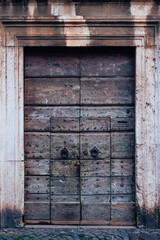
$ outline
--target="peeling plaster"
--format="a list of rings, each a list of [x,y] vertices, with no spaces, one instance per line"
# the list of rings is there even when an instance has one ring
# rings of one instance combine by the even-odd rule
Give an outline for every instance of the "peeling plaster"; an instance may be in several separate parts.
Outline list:
[[[85,24],[81,27],[74,27],[68,28],[70,27],[65,27],[65,21],[68,19],[79,20],[83,20],[85,23],[85,18],[84,20],[83,16],[77,16],[76,13],[76,7],[75,3],[71,2],[61,3],[57,2],[53,3],[52,1],[51,6],[51,15],[59,17],[57,18],[64,21],[64,34],[66,37],[66,46],[77,46],[77,41],[71,39],[67,39],[68,36],[80,35],[83,36],[90,36],[90,32],[88,27],[87,24]],[[84,41],[79,40],[78,45],[81,46],[87,46],[88,44],[88,40]]]
[[[146,2],[134,1],[134,0],[130,2],[130,11],[132,16],[147,18],[147,15],[150,15],[154,2],[155,1],[151,0],[150,2]]]
[[[37,8],[37,2],[33,0],[29,0],[28,6],[29,16],[30,14],[33,18],[35,12]]]
[[[130,3],[130,12],[133,17],[139,18],[143,18],[143,20],[146,20],[147,18],[151,13],[152,9],[154,5],[154,0],[152,0],[149,2],[140,2],[133,0]],[[138,34],[139,29],[138,28],[134,28],[134,35]],[[144,33],[142,34],[146,33],[145,31],[145,27],[142,29],[144,29]]]

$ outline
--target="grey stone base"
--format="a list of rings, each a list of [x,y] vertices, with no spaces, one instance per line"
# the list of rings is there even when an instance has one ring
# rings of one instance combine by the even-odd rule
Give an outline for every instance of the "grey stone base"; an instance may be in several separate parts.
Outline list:
[[[74,227],[76,228],[30,228],[4,229],[0,233],[0,239],[7,240],[17,240],[15,239],[24,240],[30,240],[28,239],[39,240],[41,239],[46,240],[50,240],[52,239],[59,240],[63,239],[68,240],[102,240],[159,240],[160,238],[160,229],[156,230],[130,228],[131,229],[102,229],[94,227],[95,228],[90,229],[78,227],[78,228]]]

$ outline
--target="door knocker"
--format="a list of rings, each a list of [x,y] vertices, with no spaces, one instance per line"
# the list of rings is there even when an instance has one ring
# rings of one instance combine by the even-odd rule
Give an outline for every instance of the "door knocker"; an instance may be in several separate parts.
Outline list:
[[[67,159],[69,155],[69,151],[65,148],[63,149],[62,149],[60,154],[63,159]]]
[[[99,151],[97,147],[93,147],[90,151],[92,157],[95,158],[98,156],[99,152]]]

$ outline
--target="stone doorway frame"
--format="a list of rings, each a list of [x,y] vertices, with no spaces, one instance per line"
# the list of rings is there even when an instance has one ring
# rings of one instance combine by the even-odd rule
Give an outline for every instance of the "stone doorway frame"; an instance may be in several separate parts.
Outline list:
[[[1,23],[1,45],[0,49],[1,57],[0,61],[1,69],[1,107],[0,111],[1,119],[0,125],[1,129],[0,148],[0,161],[1,167],[0,173],[1,191],[1,227],[14,227],[23,226],[24,202],[24,91],[23,87],[24,79],[24,47],[42,46],[75,46],[79,47],[92,46],[116,46],[121,47],[128,46],[136,48],[136,83],[135,106],[136,115],[135,120],[136,126],[135,130],[136,138],[135,156],[136,174],[136,196],[137,218],[137,226],[158,227],[158,197],[159,193],[158,186],[158,151],[160,131],[159,114],[159,104],[160,87],[158,84],[158,48],[158,39],[157,37],[158,23],[154,22],[122,22],[116,23],[103,20],[88,20],[87,23],[83,20],[65,20],[65,23],[59,20],[46,21],[41,20],[33,21],[25,20],[22,22],[11,20]],[[82,30],[87,27],[89,30],[86,35]]]

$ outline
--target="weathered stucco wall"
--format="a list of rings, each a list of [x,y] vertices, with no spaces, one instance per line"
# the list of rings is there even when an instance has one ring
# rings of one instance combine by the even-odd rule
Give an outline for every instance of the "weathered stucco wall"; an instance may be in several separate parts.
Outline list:
[[[75,1],[69,1],[61,0],[57,1],[49,0],[1,0],[0,5],[1,37],[0,40],[0,47],[1,56],[0,61],[1,69],[0,73],[1,81],[1,105],[0,114],[1,118],[0,159],[1,172],[0,170],[1,190],[0,200],[1,204],[1,225],[6,227],[22,225],[23,208],[24,202],[23,196],[24,186],[23,163],[24,159],[23,154],[23,46],[50,46],[54,45],[65,46],[137,46],[136,93],[136,189],[137,211],[137,222],[138,226],[155,227],[160,227],[160,221],[159,209],[160,205],[160,169],[159,165],[160,151],[160,120],[159,103],[160,99],[159,74],[159,39],[160,5],[159,1],[137,1],[133,0],[127,1]]]
[[[46,18],[51,17],[56,19],[57,17],[61,19],[80,18],[94,18],[115,19],[113,20],[120,19],[133,19],[131,20],[140,19],[145,19],[148,14],[150,18],[158,19],[160,9],[158,1],[154,0],[146,0],[142,1],[132,0],[125,1],[121,0],[106,1],[102,0],[98,1],[90,0],[86,1],[82,0],[54,0],[56,1],[48,0],[1,0],[0,5],[0,13],[1,19],[8,19],[14,17],[24,18],[25,17],[32,19],[39,18]]]

